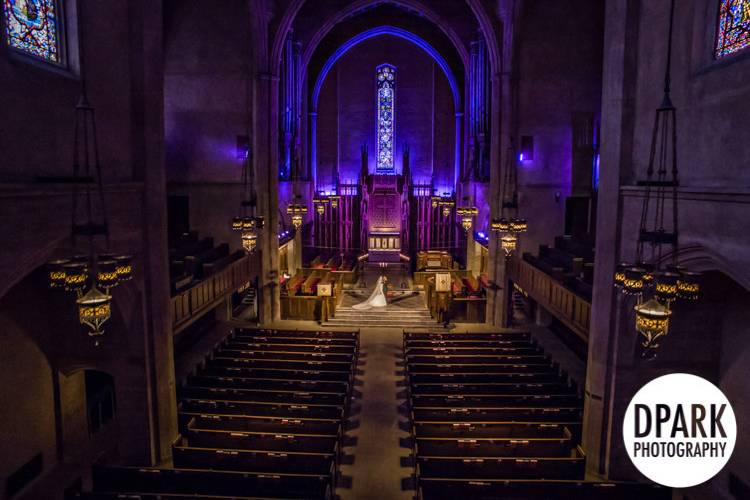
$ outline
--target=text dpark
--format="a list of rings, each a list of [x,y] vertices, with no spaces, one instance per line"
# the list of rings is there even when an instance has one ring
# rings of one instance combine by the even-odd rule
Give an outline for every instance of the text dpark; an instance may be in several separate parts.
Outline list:
[[[655,430],[655,437],[661,438],[664,430],[669,430],[669,437],[696,438],[726,438],[727,435],[721,421],[726,408],[726,404],[717,405],[713,404],[708,405],[698,404],[685,405],[679,404],[673,412],[669,405],[663,404],[657,404],[653,407],[643,404],[635,404],[635,438],[643,438],[653,434],[651,430]]]

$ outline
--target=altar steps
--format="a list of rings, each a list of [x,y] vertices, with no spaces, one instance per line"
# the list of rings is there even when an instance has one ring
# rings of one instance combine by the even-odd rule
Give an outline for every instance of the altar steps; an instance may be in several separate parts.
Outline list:
[[[323,327],[387,328],[429,328],[433,329],[440,326],[431,316],[426,307],[416,309],[409,309],[391,306],[384,308],[361,311],[346,307],[337,308],[336,316],[323,323]]]

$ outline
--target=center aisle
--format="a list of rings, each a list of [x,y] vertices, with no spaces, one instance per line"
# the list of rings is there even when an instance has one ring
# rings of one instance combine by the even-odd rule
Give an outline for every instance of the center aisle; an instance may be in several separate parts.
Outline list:
[[[402,499],[407,500],[413,498],[414,490],[401,491],[402,479],[413,473],[411,468],[401,467],[401,457],[409,456],[409,449],[400,447],[400,439],[408,437],[408,433],[399,429],[399,420],[407,421],[398,413],[398,407],[405,401],[397,399],[397,393],[403,391],[403,387],[396,385],[405,378],[396,374],[404,369],[396,364],[402,353],[402,330],[393,328],[365,328],[360,331],[360,358],[365,364],[359,367],[361,373],[358,378],[360,384],[355,388],[363,394],[358,401],[362,409],[351,419],[359,421],[359,427],[350,431],[346,434],[357,438],[356,446],[343,448],[346,453],[354,455],[354,464],[341,466],[341,474],[346,478],[351,478],[351,488],[338,488],[336,492],[342,500],[357,499]]]

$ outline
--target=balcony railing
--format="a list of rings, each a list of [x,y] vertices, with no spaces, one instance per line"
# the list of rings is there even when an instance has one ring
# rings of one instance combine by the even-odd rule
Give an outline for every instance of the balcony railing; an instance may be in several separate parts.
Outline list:
[[[171,305],[173,333],[177,333],[207,312],[214,308],[234,292],[244,286],[258,274],[259,266],[259,254],[247,255],[232,263],[226,268],[209,277],[187,290],[171,298]]]
[[[527,262],[513,255],[507,262],[508,279],[513,281],[541,306],[546,309],[565,325],[572,330],[584,341],[588,341],[590,322],[591,303],[584,298],[578,295],[550,276]]]

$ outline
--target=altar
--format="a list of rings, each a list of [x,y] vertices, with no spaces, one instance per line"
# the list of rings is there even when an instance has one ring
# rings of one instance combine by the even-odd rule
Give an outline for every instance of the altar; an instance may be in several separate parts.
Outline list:
[[[369,262],[391,263],[400,261],[403,243],[403,232],[406,226],[403,214],[404,202],[403,183],[399,175],[377,174],[370,175],[366,185],[367,193],[367,249]]]

